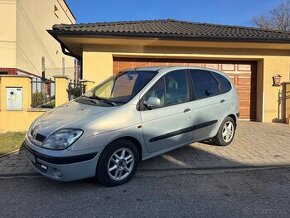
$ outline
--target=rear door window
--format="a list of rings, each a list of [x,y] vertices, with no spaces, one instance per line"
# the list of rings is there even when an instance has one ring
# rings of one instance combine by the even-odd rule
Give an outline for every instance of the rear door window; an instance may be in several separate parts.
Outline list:
[[[201,70],[190,70],[191,72],[191,76],[193,84],[193,91],[195,99],[201,99],[210,97],[215,96],[220,94],[220,90],[219,85],[217,81],[212,75],[209,71]]]

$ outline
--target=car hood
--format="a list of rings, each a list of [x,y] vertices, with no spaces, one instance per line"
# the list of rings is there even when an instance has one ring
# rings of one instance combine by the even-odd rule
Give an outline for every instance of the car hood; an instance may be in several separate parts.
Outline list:
[[[42,135],[47,136],[53,132],[59,129],[64,128],[81,128],[85,124],[93,119],[96,119],[106,114],[110,111],[115,109],[117,107],[104,107],[79,103],[74,100],[70,102],[60,106],[44,114],[33,123],[31,127],[34,131]]]

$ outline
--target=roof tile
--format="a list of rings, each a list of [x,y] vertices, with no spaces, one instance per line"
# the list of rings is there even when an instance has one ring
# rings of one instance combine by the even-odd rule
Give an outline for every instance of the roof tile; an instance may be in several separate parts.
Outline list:
[[[107,35],[122,36],[138,36],[149,37],[172,38],[178,39],[179,38],[186,38],[194,40],[204,40],[208,39],[219,40],[233,40],[256,41],[263,41],[290,42],[290,33],[281,31],[267,30],[258,28],[237,26],[222,25],[202,23],[175,20],[171,19],[166,19],[162,20],[151,20],[137,21],[115,22],[102,22],[82,24],[58,24],[53,26],[52,32],[57,35],[60,34],[64,35],[69,34]]]

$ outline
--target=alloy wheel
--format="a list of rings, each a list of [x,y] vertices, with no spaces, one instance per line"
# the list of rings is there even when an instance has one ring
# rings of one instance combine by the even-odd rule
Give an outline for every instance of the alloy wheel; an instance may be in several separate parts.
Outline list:
[[[231,141],[232,138],[234,134],[234,126],[232,122],[231,121],[227,121],[224,125],[222,132],[222,136],[224,141],[227,142]]]
[[[132,151],[126,148],[123,148],[119,149],[113,153],[108,162],[108,168],[107,166],[108,173],[111,179],[118,181],[122,180],[129,176],[132,171],[134,167],[135,162],[134,160],[134,156]]]

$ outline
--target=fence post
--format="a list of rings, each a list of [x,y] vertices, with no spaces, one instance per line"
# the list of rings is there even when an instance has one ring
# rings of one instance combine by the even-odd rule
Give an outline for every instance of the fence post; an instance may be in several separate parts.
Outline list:
[[[91,89],[95,86],[95,82],[94,81],[84,80],[79,81],[85,85],[85,92],[89,91]]]
[[[58,106],[65,103],[69,101],[68,96],[67,90],[68,88],[69,82],[68,77],[64,76],[54,76],[55,82],[55,106]]]

